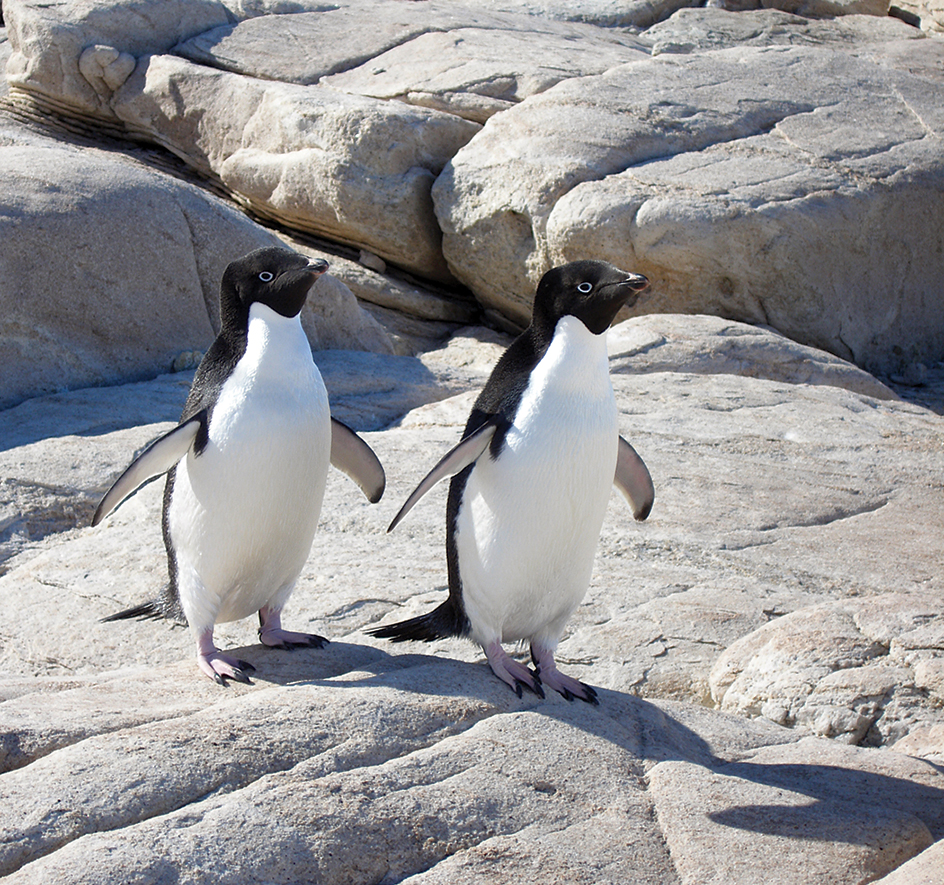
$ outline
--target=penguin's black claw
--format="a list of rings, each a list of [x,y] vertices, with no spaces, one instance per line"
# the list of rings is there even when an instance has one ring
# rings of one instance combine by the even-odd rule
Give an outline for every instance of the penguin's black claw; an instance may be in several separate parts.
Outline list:
[[[240,683],[250,685],[252,684],[248,675],[241,669],[234,669],[230,678]]]
[[[594,688],[581,682],[581,686],[585,689],[585,696],[581,698],[581,699],[594,706],[600,706],[600,701]]]
[[[516,678],[513,688],[518,697],[522,699],[523,693],[523,688],[545,700],[545,694],[543,687],[539,678],[535,677],[532,681],[528,681]]]
[[[566,700],[571,701],[575,699],[575,695],[565,688],[561,692],[562,697]]]
[[[259,638],[263,645],[272,648],[291,651],[297,648],[322,648],[330,642],[325,638],[319,635],[285,631],[280,629],[268,631],[259,629]]]
[[[227,685],[222,675],[216,672],[213,677],[215,682],[220,685],[224,687]]]
[[[243,672],[252,673],[256,671],[256,668],[249,662],[242,660],[237,661],[238,669]]]

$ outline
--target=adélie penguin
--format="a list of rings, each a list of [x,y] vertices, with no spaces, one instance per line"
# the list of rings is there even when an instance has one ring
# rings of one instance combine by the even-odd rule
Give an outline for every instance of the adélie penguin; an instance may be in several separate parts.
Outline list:
[[[372,503],[381,499],[385,483],[384,469],[370,447],[347,426],[331,418],[327,393],[300,321],[300,313],[315,280],[328,269],[327,261],[308,259],[287,249],[269,246],[230,263],[222,277],[220,299],[221,330],[198,367],[178,426],[155,441],[128,467],[102,499],[91,524],[96,526],[130,494],[147,481],[167,472],[163,501],[163,535],[167,553],[169,580],[158,599],[105,618],[154,617],[185,618],[196,641],[199,669],[222,685],[228,678],[247,683],[254,666],[220,652],[213,643],[214,624],[242,619],[258,612],[260,642],[269,647],[323,646],[325,638],[283,630],[280,616],[309,554],[321,510],[329,463],[351,476]]]
[[[449,597],[429,614],[368,631],[374,635],[399,641],[465,636],[480,644],[494,673],[521,695],[522,686],[542,696],[546,685],[566,697],[597,703],[595,689],[559,672],[553,656],[568,620],[586,593],[611,486],[615,484],[628,501],[637,520],[647,518],[655,496],[649,471],[633,448],[619,435],[617,409],[608,369],[606,332],[619,310],[648,285],[647,279],[600,261],[578,261],[547,271],[537,287],[531,324],[503,354],[475,403],[459,444],[443,457],[409,497],[387,530],[391,531],[424,494],[441,479],[452,475],[447,502],[446,541]],[[501,643],[528,642],[535,670],[507,655]]]

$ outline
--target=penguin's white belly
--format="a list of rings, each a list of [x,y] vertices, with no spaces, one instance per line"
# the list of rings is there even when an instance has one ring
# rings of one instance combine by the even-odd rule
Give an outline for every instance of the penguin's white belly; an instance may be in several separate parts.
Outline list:
[[[555,644],[567,620],[586,593],[616,465],[618,445],[617,413],[609,377],[603,336],[593,336],[577,319],[564,318],[543,360],[536,366],[498,460],[493,461],[488,451],[479,458],[468,479],[457,521],[457,548],[465,609],[475,639],[484,645],[496,638],[508,642],[539,637]]]
[[[253,312],[264,313],[265,320],[251,319],[248,351],[224,386],[211,418],[208,445],[199,456],[192,452],[178,465],[168,519],[177,564],[180,601],[191,627],[196,630],[251,615],[267,604],[283,605],[308,557],[319,518],[330,457],[331,433],[327,393],[297,319],[287,321],[260,305],[253,305]]]

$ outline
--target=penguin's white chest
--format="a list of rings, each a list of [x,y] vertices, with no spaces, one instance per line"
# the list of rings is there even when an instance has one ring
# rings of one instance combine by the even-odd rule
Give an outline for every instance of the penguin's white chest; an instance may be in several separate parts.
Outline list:
[[[473,630],[473,637],[484,644],[496,638],[509,642],[536,636],[556,641],[567,619],[585,595],[616,466],[618,446],[617,410],[608,372],[605,335],[595,336],[577,318],[565,317],[559,322],[549,349],[533,371],[499,457],[493,461],[488,451],[479,458],[469,477],[457,519],[457,546],[465,609]]]
[[[286,319],[262,304],[251,306],[246,352],[223,386],[211,417],[208,445],[199,456],[191,452],[178,466],[168,518],[178,569],[178,584],[182,606],[193,629],[251,615],[267,604],[283,605],[309,553],[321,508],[330,457],[330,412],[326,390],[298,318]]]

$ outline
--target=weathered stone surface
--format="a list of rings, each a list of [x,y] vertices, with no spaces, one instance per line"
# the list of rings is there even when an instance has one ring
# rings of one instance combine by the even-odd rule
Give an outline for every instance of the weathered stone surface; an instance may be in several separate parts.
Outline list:
[[[819,883],[833,879],[841,865],[843,882],[867,882],[888,872],[932,844],[940,824],[930,765],[891,754],[873,754],[860,750],[849,756],[809,739],[793,746],[762,748],[729,765],[707,768],[682,761],[666,761],[649,771],[649,787],[668,848],[682,883],[758,880],[758,857],[770,858],[764,866],[763,881],[774,883]],[[875,803],[876,787],[881,783],[914,786],[911,796],[898,789],[891,803]]]
[[[944,332],[932,302],[940,265],[941,119],[937,98],[944,80],[944,47],[885,14],[886,4],[777,3],[787,10],[815,15],[870,11],[817,22],[776,10],[685,9],[665,20],[672,4],[415,3],[351,1],[326,9],[316,2],[199,4],[181,19],[174,2],[142,14],[123,0],[52,7],[33,0],[11,0],[11,80],[17,101],[30,94],[45,108],[117,125],[169,147],[262,217],[359,248],[428,279],[452,283],[440,246],[442,225],[449,268],[496,315],[522,324],[537,278],[548,265],[574,257],[601,256],[646,272],[655,284],[635,312],[708,312],[771,325],[795,338],[885,373],[920,378],[944,351]],[[629,22],[655,26],[639,37],[611,27]],[[431,210],[429,187],[437,175],[438,220]],[[420,341],[421,335],[404,327],[398,339]],[[496,124],[477,134],[476,122],[488,119]]]
[[[655,314],[638,318],[635,322],[618,324],[608,334],[608,348],[614,372],[634,374],[677,371],[681,366],[690,373],[760,377],[773,381],[832,386],[884,400],[897,399],[897,394],[873,376],[850,363],[819,350],[799,344],[776,333],[772,330],[705,315],[694,319],[686,315]]]
[[[141,379],[166,372],[180,352],[206,350],[218,327],[219,282],[226,264],[253,249],[281,243],[277,238],[231,207],[194,186],[159,173],[127,154],[68,143],[32,133],[17,123],[0,126],[0,185],[6,195],[0,223],[0,359],[5,367],[0,387],[0,406],[8,406],[30,396],[63,389]],[[344,347],[391,352],[392,344],[380,326],[360,309],[352,293],[340,281],[327,277],[317,283],[303,313],[303,323],[315,348]]]
[[[646,30],[645,39],[650,42],[653,57],[664,53],[690,53],[742,46],[801,45],[814,47],[828,45],[866,51],[870,44],[882,44],[894,41],[920,39],[921,33],[903,26],[901,22],[895,19],[850,15],[828,20],[812,18],[779,10],[779,4],[777,9],[766,9],[762,12],[735,15],[712,7],[705,9],[681,9],[670,18],[656,24]]]
[[[606,27],[633,27],[644,28],[666,17],[679,8],[688,4],[679,0],[539,0],[472,0],[466,5],[478,9],[485,9],[497,12],[509,12],[562,21],[588,23]]]
[[[631,36],[614,36],[595,28],[574,25],[561,33],[536,33],[513,29],[455,28],[445,32],[427,33],[380,54],[359,67],[324,78],[321,84],[345,91],[435,108],[483,123],[490,117],[567,78],[599,73],[620,64],[649,57],[648,46]]]
[[[7,61],[11,53],[11,50],[5,27],[0,26],[0,97],[6,95],[9,90],[5,75],[5,70]]]
[[[384,271],[373,245],[363,265],[325,253],[311,240],[291,245],[328,258],[336,274],[394,331],[394,345],[367,320],[339,281],[321,294],[305,326],[317,347],[370,346],[376,354],[333,349],[316,353],[337,416],[362,430],[387,467],[388,492],[381,505],[369,506],[346,478],[332,472],[316,545],[286,613],[286,626],[326,633],[333,642],[323,651],[265,651],[249,621],[221,626],[219,640],[259,667],[254,684],[221,689],[196,673],[189,633],[158,622],[99,623],[97,618],[153,595],[164,579],[159,482],[145,488],[94,531],[86,526],[98,497],[135,451],[175,422],[192,374],[188,372],[121,387],[87,389],[31,399],[0,413],[0,871],[10,882],[445,882],[559,881],[756,885],[759,869],[770,882],[938,883],[944,802],[944,661],[940,654],[944,506],[942,417],[903,401],[863,370],[769,330],[711,317],[654,315],[631,319],[611,331],[609,344],[621,429],[648,462],[656,483],[656,507],[647,523],[635,525],[618,495],[611,501],[590,589],[560,648],[563,669],[600,687],[600,708],[514,695],[490,675],[478,648],[460,640],[396,647],[365,636],[364,627],[428,610],[442,599],[444,484],[433,490],[392,535],[384,529],[413,484],[457,439],[472,402],[508,337],[476,327],[429,351],[456,323],[480,321],[470,305]],[[665,16],[664,5],[608,2],[345,3],[330,16],[372,7],[371,26],[347,23],[356,39],[293,43],[316,0],[249,0],[197,5],[122,3],[65,5],[6,0],[19,9],[13,99],[21,109],[24,84],[52,83],[44,101],[94,119],[134,82],[130,62],[150,56],[176,70],[175,41],[199,34],[211,65],[239,69],[288,81],[306,69],[355,91],[375,79],[396,114],[421,112],[409,101],[463,114],[509,100],[465,150],[546,95],[593,80],[580,52],[550,52],[564,32],[590,34],[565,19],[614,25],[606,16]],[[734,16],[702,9],[676,17],[650,34],[658,61],[742,50],[770,54],[846,46],[866,65],[884,66],[907,106],[930,119],[923,139],[935,139],[935,117],[895,71],[936,83],[936,54],[920,54],[884,19],[811,22],[772,12]],[[222,255],[211,254],[233,225],[225,209],[139,227],[155,244],[182,227],[177,264],[183,306],[212,331]],[[170,205],[186,207],[178,187],[126,151],[111,151],[95,199],[157,177]],[[468,37],[466,70],[427,58],[411,82],[397,58],[448,33]],[[897,355],[915,397],[940,407],[942,368],[918,353]],[[75,205],[45,249],[70,268],[91,226]],[[79,188],[51,164],[46,175],[48,205],[69,206]],[[0,150],[52,150],[46,139],[2,124]],[[526,19],[545,55],[526,63],[509,21]],[[698,156],[721,159],[712,187],[730,170],[757,171],[712,141]],[[771,132],[804,143],[822,169],[835,161],[785,118]],[[251,43],[250,34],[277,33],[296,50],[290,59]],[[613,31],[597,54],[616,59],[637,41]],[[595,130],[573,114],[556,132],[561,144]],[[64,146],[64,157],[98,167],[105,151]],[[508,79],[483,86],[474,71],[484,52],[493,67]],[[499,273],[502,241],[483,239],[476,246]],[[753,713],[766,704],[791,711],[781,726]],[[141,272],[115,245],[102,253],[115,265]],[[410,25],[434,7],[454,23]],[[834,162],[869,170],[873,160],[853,153]],[[398,32],[380,13],[396,7],[408,20]],[[772,675],[762,668],[778,641],[782,666]],[[135,225],[110,219],[128,250]],[[733,712],[709,709],[720,686]],[[838,129],[837,150],[863,145]],[[686,185],[697,176],[691,166],[671,168]],[[384,51],[385,74],[372,74],[370,59]],[[280,123],[308,119],[294,111],[267,117]],[[274,97],[288,82],[253,86]],[[617,222],[589,213],[600,232]],[[501,165],[520,162],[509,142]],[[683,133],[705,121],[676,119]],[[555,207],[548,230],[565,230]]]
[[[876,881],[874,885],[937,885],[941,880],[941,870],[944,866],[944,840],[937,842],[932,846],[888,875]]]
[[[938,593],[921,595],[916,593],[825,603],[785,615],[730,645],[715,662],[710,677],[712,696],[722,709],[764,717],[783,725],[799,725],[814,733],[859,744],[892,744],[913,728],[929,729],[940,723],[944,698],[938,674],[944,669],[944,622]]]
[[[918,23],[921,29],[937,36],[944,35],[944,2],[940,0],[905,0],[894,5],[919,18]]]
[[[771,8],[806,17],[819,17],[853,15],[887,16],[889,11],[889,0],[711,0],[706,6],[737,12]]]
[[[220,688],[197,674],[188,631],[153,622],[98,623],[97,618],[154,593],[163,579],[159,482],[140,491],[95,531],[80,525],[131,452],[171,424],[187,391],[187,375],[32,400],[2,413],[0,473],[19,482],[19,503],[0,514],[7,558],[0,579],[0,725],[1,867],[11,882],[105,882],[140,874],[158,881],[411,881],[424,882],[519,881],[528,869],[573,882],[697,883],[713,878],[748,885],[773,858],[799,882],[860,883],[916,856],[943,833],[944,783],[934,765],[893,752],[802,738],[810,727],[787,728],[695,706],[707,698],[706,674],[726,647],[811,605],[856,593],[863,624],[878,642],[901,645],[900,658],[931,691],[940,675],[931,667],[917,675],[929,638],[884,593],[940,595],[941,418],[915,406],[865,393],[862,372],[769,333],[706,317],[645,317],[613,329],[612,360],[622,430],[647,461],[657,484],[656,508],[647,523],[635,527],[621,499],[611,501],[591,588],[560,648],[565,669],[601,687],[600,708],[514,695],[492,677],[473,645],[455,639],[420,647],[391,647],[362,633],[382,618],[424,611],[442,598],[444,487],[436,487],[393,535],[383,531],[411,486],[459,435],[472,400],[507,338],[471,329],[421,359],[334,351],[317,354],[337,415],[362,429],[388,470],[388,496],[369,506],[348,480],[332,472],[316,546],[286,613],[286,624],[327,633],[333,642],[321,652],[262,650],[248,621],[220,626],[219,640],[258,667],[254,685]],[[872,526],[871,557],[839,559],[858,522]],[[898,730],[921,723],[902,708]]]
[[[478,127],[455,116],[344,94],[334,90],[252,80],[166,56],[144,58],[113,100],[114,111],[133,131],[144,133],[202,171],[218,176],[229,191],[259,214],[337,241],[364,245],[382,257],[432,278],[448,278],[428,191],[441,168]],[[196,117],[190,109],[202,109]]]
[[[157,3],[120,0],[105,3],[94,0],[79,0],[65,9],[36,0],[6,0],[5,16],[13,51],[7,66],[7,78],[12,84],[54,107],[59,105],[64,112],[109,117],[108,100],[120,79],[117,71],[130,74],[122,54],[134,57],[168,50],[183,39],[232,21],[232,13],[219,0],[169,0]],[[98,71],[91,81],[85,75]]]
[[[930,310],[938,276],[942,168],[936,147],[943,124],[939,103],[944,45],[925,39],[907,39],[883,50],[871,43],[866,57],[824,46],[742,47],[685,55],[663,53],[650,61],[617,67],[600,76],[567,80],[499,115],[451,161],[433,190],[444,235],[444,251],[453,270],[491,308],[524,322],[536,280],[550,265],[586,255],[604,258],[647,274],[654,285],[633,311],[709,312],[772,325],[792,337],[870,366],[894,372],[904,364],[938,359],[944,345],[944,331]],[[735,15],[707,9],[705,29],[713,16]],[[919,33],[896,21],[903,37]],[[856,124],[868,113],[869,127]],[[850,80],[864,85],[849,91]]]

